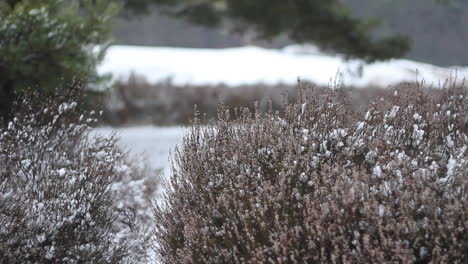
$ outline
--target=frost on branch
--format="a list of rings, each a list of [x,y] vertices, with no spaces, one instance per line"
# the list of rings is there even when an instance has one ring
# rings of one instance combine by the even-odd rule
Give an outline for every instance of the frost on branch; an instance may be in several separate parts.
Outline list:
[[[141,202],[135,202],[122,194],[136,192],[145,189],[135,174],[142,171],[126,161],[125,156],[116,146],[116,141],[114,137],[106,138],[91,137],[87,135],[94,118],[84,118],[77,109],[77,103],[66,101],[55,102],[51,100],[38,105],[31,103],[41,101],[36,99],[20,101],[21,109],[7,126],[0,130],[0,262],[5,263],[132,263],[145,258],[144,242],[139,236],[139,220],[142,214],[138,212]],[[129,212],[137,212],[130,216]]]

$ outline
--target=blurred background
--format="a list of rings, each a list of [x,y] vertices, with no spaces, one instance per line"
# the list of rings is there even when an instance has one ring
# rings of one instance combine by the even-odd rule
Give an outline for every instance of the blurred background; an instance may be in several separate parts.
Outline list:
[[[122,10],[113,23],[114,45],[108,51],[104,63],[97,69],[102,73],[112,73],[115,86],[104,102],[106,110],[105,122],[114,125],[151,124],[163,125],[186,124],[193,115],[194,104],[209,118],[216,117],[216,106],[223,101],[231,107],[253,107],[253,101],[258,101],[265,109],[270,99],[274,106],[279,106],[283,94],[287,93],[293,98],[298,77],[312,86],[326,87],[335,86],[360,89],[352,91],[369,100],[356,102],[360,106],[371,100],[369,94],[378,94],[378,90],[406,83],[424,81],[426,86],[442,86],[447,79],[457,78],[460,83],[468,74],[468,2],[457,0],[367,0],[319,1],[241,1],[219,0],[189,1],[141,0],[137,1],[121,1]]]
[[[355,16],[364,18],[381,17],[381,23],[373,33],[379,37],[392,35],[397,33],[411,36],[412,44],[410,51],[404,56],[406,58],[441,66],[468,65],[468,1],[453,1],[446,3],[428,0],[344,0],[343,2],[350,8]],[[270,48],[281,48],[294,42],[290,40],[285,36],[278,36],[272,41],[266,41],[256,40],[240,34],[231,34],[228,28],[211,28],[190,23],[180,18],[176,18],[163,14],[156,6],[149,6],[146,14],[138,17],[121,15],[116,19],[113,30],[117,44],[133,45],[205,48],[217,48],[236,47],[246,45],[257,45]]]

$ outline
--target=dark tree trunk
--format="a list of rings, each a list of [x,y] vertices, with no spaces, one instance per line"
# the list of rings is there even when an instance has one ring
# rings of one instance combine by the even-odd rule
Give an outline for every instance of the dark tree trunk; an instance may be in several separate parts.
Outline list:
[[[11,80],[6,80],[5,82],[1,83],[0,90],[0,122],[1,120],[0,126],[3,125],[7,125],[11,117],[12,108],[14,99],[14,88],[13,81]]]

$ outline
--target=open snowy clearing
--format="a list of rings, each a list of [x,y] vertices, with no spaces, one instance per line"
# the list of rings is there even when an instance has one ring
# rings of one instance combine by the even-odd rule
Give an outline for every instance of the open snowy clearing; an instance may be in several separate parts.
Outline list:
[[[94,132],[103,136],[108,136],[115,132],[119,140],[119,145],[125,150],[129,151],[132,155],[143,155],[147,160],[149,166],[154,169],[161,169],[165,176],[169,175],[170,171],[170,154],[174,152],[176,146],[181,145],[183,137],[187,129],[182,127],[164,127],[142,126],[140,127],[116,128],[106,127],[96,128]]]
[[[266,49],[253,46],[223,49],[205,49],[181,48],[124,46],[111,46],[103,62],[98,69],[99,73],[112,73],[115,80],[126,80],[132,72],[142,76],[152,84],[170,79],[174,84],[181,85],[189,84],[194,85],[210,85],[225,84],[231,86],[262,83],[267,84],[294,84],[299,78],[313,82],[318,85],[327,85],[334,84],[337,78],[341,84],[359,87],[372,86],[385,87],[403,82],[411,82],[425,80],[427,84],[437,86],[449,78],[461,81],[468,76],[468,67],[459,67],[443,68],[432,65],[402,59],[366,64],[358,60],[347,61],[342,57],[323,54],[316,49],[299,46],[291,46],[280,50]]]

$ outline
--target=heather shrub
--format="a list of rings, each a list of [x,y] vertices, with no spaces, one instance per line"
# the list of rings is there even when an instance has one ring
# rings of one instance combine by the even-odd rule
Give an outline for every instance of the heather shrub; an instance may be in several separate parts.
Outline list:
[[[468,94],[466,88],[453,87],[436,90],[414,85],[403,85],[392,90],[392,94],[376,100],[361,111],[349,105],[350,95],[339,89],[318,93],[312,88],[299,88],[295,103],[285,103],[281,110],[267,112],[242,110],[234,114],[220,107],[218,123],[211,125],[202,125],[197,121],[176,155],[172,174],[163,199],[155,208],[155,241],[157,254],[161,263],[466,263],[468,247],[467,227],[468,223]]]
[[[125,154],[117,148],[115,137],[89,136],[90,126],[96,121],[93,113],[86,115],[77,110],[78,104],[73,100],[80,97],[76,91],[52,98],[42,98],[36,93],[32,93],[17,104],[16,115],[6,127],[0,127],[0,263],[134,263],[146,259],[146,245],[143,235],[149,231],[145,221],[150,215],[140,209],[148,206],[143,198],[145,191],[150,191],[143,177],[144,168],[129,162]]]

